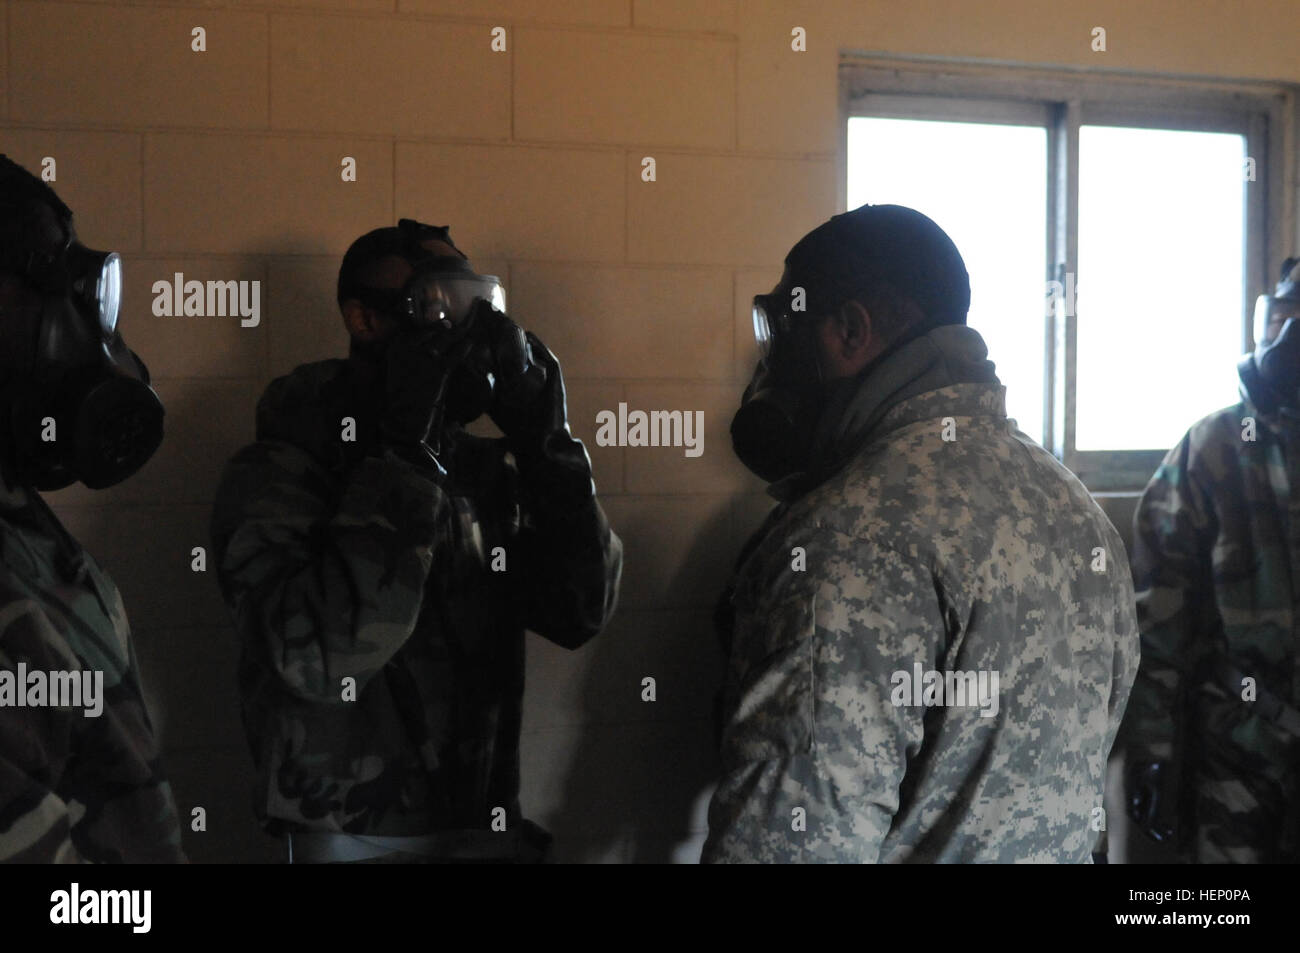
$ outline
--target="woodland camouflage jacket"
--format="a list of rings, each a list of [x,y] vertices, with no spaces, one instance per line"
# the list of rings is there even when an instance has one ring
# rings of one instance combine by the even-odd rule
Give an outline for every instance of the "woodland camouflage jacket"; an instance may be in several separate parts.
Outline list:
[[[34,490],[8,484],[0,474],[0,681],[0,785],[0,862],[183,862],[176,808],[162,769],[158,743],[144,700],[128,623],[119,592],[109,577],[67,531]],[[82,679],[80,705],[53,706],[53,673],[67,686],[69,677],[91,674],[89,683]],[[26,693],[9,695],[18,674],[25,674]],[[38,706],[34,689],[44,681],[45,688]],[[99,696],[88,706],[88,695]]]
[[[1300,561],[1300,423],[1286,412],[1262,415],[1248,399],[1198,421],[1168,454],[1148,484],[1135,515],[1133,559],[1143,657],[1123,734],[1129,764],[1161,763],[1160,814],[1187,858],[1205,862],[1256,862],[1300,859],[1300,742],[1269,709],[1300,704],[1295,573]]]
[[[565,647],[577,647],[598,633],[614,610],[623,551],[595,498],[565,509],[529,491],[508,459],[503,442],[456,433],[442,457],[453,479],[442,487],[426,472],[377,448],[377,398],[356,361],[334,360],[302,366],[269,386],[258,407],[258,440],[232,458],[218,492],[212,527],[220,579],[242,641],[239,677],[245,729],[258,767],[257,813],[267,828],[398,835],[489,828],[494,808],[503,808],[512,826],[519,818],[519,759],[525,627]],[[344,417],[354,420],[356,441],[344,440]]]

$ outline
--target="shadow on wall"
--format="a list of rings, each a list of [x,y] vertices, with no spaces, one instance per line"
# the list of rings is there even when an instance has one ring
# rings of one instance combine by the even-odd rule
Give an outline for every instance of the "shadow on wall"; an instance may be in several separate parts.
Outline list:
[[[144,330],[129,340],[145,354],[166,408],[166,433],[162,447],[141,472],[118,486],[95,494],[77,486],[48,497],[69,530],[109,573],[122,593],[148,702],[181,819],[183,845],[194,862],[273,862],[283,858],[280,843],[259,830],[253,811],[254,767],[241,724],[235,672],[240,643],[220,593],[208,529],[214,492],[228,458],[254,438],[256,400],[270,381],[266,358],[271,327],[292,342],[285,356],[321,348],[337,325],[334,311],[317,315],[316,301],[333,302],[333,286],[319,287],[322,269],[289,260],[280,263],[270,309],[264,305],[259,328],[221,325],[222,317],[140,317]],[[206,567],[196,572],[193,548],[205,550]],[[255,274],[260,258],[241,262],[241,273]],[[195,830],[195,808],[202,808],[204,830]],[[216,275],[211,264],[203,263],[202,278]],[[148,308],[137,287],[137,306]],[[156,268],[170,275],[171,262]],[[275,371],[284,374],[299,360]],[[320,333],[305,333],[318,322]],[[297,313],[286,320],[286,306]],[[320,359],[312,352],[300,360]]]
[[[263,301],[265,359],[258,366],[238,369],[252,378],[245,403],[225,411],[237,417],[222,428],[222,445],[215,455],[202,516],[202,541],[210,558],[206,580],[216,602],[211,611],[220,631],[203,630],[169,663],[169,675],[184,671],[187,692],[169,691],[170,723],[164,733],[167,767],[182,818],[186,851],[193,862],[280,863],[286,859],[282,840],[266,835],[255,818],[256,770],[242,727],[236,669],[241,642],[220,592],[208,528],[216,487],[230,457],[255,439],[255,404],[273,378],[290,372],[298,364],[346,355],[346,338],[339,334],[332,265],[321,266],[316,259],[271,259],[268,263],[271,277]],[[211,407],[192,407],[187,400],[178,410],[192,441],[212,434]],[[181,709],[203,709],[192,718],[209,727],[219,721],[224,729],[214,739],[178,730],[177,715]],[[208,799],[208,830],[204,833],[190,831],[189,806],[202,798]],[[282,244],[290,248],[294,236],[285,234]]]
[[[709,611],[698,607],[683,611],[620,610],[607,631],[596,640],[582,686],[581,727],[555,804],[547,820],[556,841],[556,860],[667,863],[697,863],[707,830],[707,804],[718,773],[714,700],[721,685],[724,661]],[[701,525],[671,584],[674,591],[689,591],[702,571],[714,570],[719,536],[731,537],[729,506],[723,506]],[[639,571],[636,541],[626,539],[625,579]],[[645,701],[645,677],[655,678],[655,701]]]

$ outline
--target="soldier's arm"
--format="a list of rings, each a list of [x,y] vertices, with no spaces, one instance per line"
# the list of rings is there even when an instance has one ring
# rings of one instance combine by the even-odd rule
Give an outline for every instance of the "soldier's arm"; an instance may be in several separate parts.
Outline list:
[[[72,841],[73,816],[70,805],[56,793],[73,754],[74,718],[83,717],[80,710],[18,706],[5,709],[0,719],[0,862],[15,863],[83,862]],[[6,590],[6,621],[0,637],[0,671],[17,676],[19,663],[25,663],[28,671],[66,670],[69,662],[52,649],[62,641],[36,602]]]
[[[1215,520],[1207,496],[1190,474],[1191,442],[1186,436],[1165,459],[1146,488],[1135,512],[1132,564],[1138,623],[1141,631],[1141,661],[1130,703],[1125,734],[1129,747],[1155,757],[1167,757],[1174,732],[1174,699],[1191,660],[1204,649],[1197,635],[1206,629],[1203,613],[1209,609],[1199,595],[1210,581],[1207,570]]]
[[[908,753],[918,750],[923,737],[922,708],[892,705],[890,675],[917,662],[931,669],[945,631],[930,570],[896,553],[872,546],[826,543],[824,556],[808,546],[808,573],[787,572],[781,584],[791,588],[792,597],[762,624],[765,631],[737,633],[731,670],[738,679],[736,713],[724,730],[721,781],[711,804],[703,862],[875,862],[896,811]]]
[[[212,530],[221,588],[246,644],[252,644],[288,687],[307,699],[340,702],[344,677],[354,678],[358,689],[381,669],[414,631],[434,553],[447,529],[445,492],[419,469],[389,453],[368,457],[352,468],[341,488],[305,451],[285,442],[263,440],[236,454],[223,475],[214,510]]]
[[[521,621],[527,628],[568,649],[580,646],[600,632],[615,610],[622,565],[622,548],[596,499],[590,460],[585,448],[568,428],[566,393],[558,360],[531,331],[525,335],[533,362],[545,370],[545,382],[539,393],[522,405],[501,404],[493,409],[493,418],[503,433],[517,463],[523,525],[518,544],[525,575],[522,592]]]
[[[599,633],[611,617],[616,605],[622,566],[622,546],[593,493],[575,501],[560,494],[525,486],[522,503],[528,521],[518,539],[524,574],[524,624],[529,629],[566,648],[578,648]]]
[[[1129,808],[1145,815],[1148,826],[1159,814],[1166,829],[1174,816],[1174,792],[1170,775],[1182,753],[1175,750],[1178,737],[1179,701],[1185,680],[1207,648],[1202,637],[1208,626],[1204,613],[1214,610],[1200,595],[1211,582],[1208,572],[1209,551],[1215,531],[1215,517],[1206,491],[1196,483],[1192,469],[1192,443],[1188,435],[1170,451],[1145,490],[1135,514],[1132,565],[1141,646],[1140,663],[1128,705],[1121,740],[1131,775],[1128,796],[1146,798],[1142,806]]]

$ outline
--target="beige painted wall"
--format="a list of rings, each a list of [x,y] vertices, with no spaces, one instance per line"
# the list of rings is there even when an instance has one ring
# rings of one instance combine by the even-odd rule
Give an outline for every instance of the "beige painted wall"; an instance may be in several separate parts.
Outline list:
[[[102,494],[73,489],[53,495],[59,514],[116,577],[129,609],[182,813],[205,806],[209,830],[185,835],[194,860],[272,860],[278,848],[253,827],[249,805],[250,766],[238,723],[233,677],[235,641],[212,576],[190,572],[190,547],[207,544],[207,512],[222,462],[251,436],[253,403],[269,379],[301,363],[346,351],[331,291],[338,258],[354,236],[404,215],[448,225],[479,266],[506,278],[513,315],[556,349],[567,372],[574,429],[592,448],[598,486],[628,551],[622,609],[606,635],[576,654],[530,640],[524,751],[524,809],[557,834],[562,859],[691,860],[698,854],[712,764],[709,713],[720,665],[708,613],[738,544],[766,507],[761,488],[731,457],[726,429],[751,360],[747,298],[774,281],[784,252],[803,232],[833,213],[839,52],[860,50],[1204,75],[1300,80],[1294,49],[1300,7],[1285,0],[1102,0],[1098,2],[754,2],[750,0],[366,0],[205,3],[0,3],[0,148],[34,169],[45,155],[57,158],[58,186],[89,245],[120,249],[126,262],[126,338],[149,361],[168,409],[168,441],[139,477]],[[706,423],[704,456],[688,459],[679,450],[595,448],[594,414],[625,400],[636,409],[703,409]],[[150,286],[180,270],[189,278],[260,279],[263,289],[261,326],[242,329],[234,318],[154,318]],[[640,702],[642,676],[657,677],[659,701]],[[1090,29],[1108,29],[1108,53],[1090,52]],[[491,27],[507,28],[508,53],[490,51]],[[808,52],[790,51],[791,27],[807,29]],[[357,182],[340,181],[341,157],[357,158]],[[640,160],[656,157],[657,182],[640,181]],[[190,30],[205,27],[207,52],[190,51]]]

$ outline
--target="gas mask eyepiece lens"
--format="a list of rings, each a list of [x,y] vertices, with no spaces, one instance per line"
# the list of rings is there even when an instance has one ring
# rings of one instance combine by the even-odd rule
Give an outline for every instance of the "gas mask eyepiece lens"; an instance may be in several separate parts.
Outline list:
[[[122,282],[120,257],[117,253],[96,251],[74,243],[67,250],[67,264],[73,295],[85,310],[95,314],[101,331],[107,336],[115,332],[119,315]]]
[[[109,253],[105,258],[101,267],[96,289],[96,295],[99,305],[99,318],[101,330],[107,335],[116,332],[119,314],[122,282],[120,258],[117,253]]]
[[[444,275],[433,272],[417,275],[412,281],[405,296],[408,316],[414,325],[431,325],[441,323],[457,324],[462,323],[477,300],[484,299],[499,311],[505,311],[505,295],[499,279],[493,276]]]

